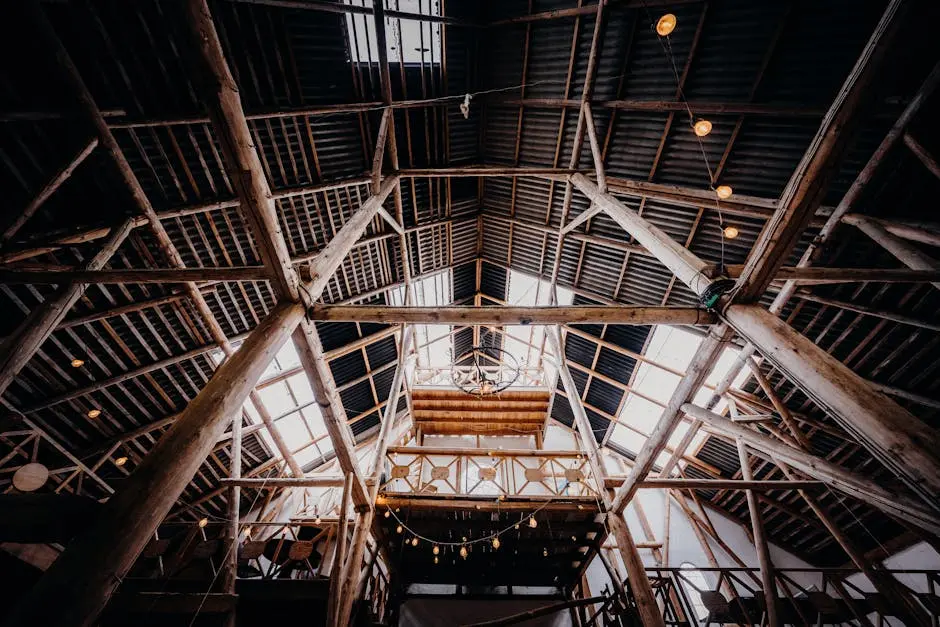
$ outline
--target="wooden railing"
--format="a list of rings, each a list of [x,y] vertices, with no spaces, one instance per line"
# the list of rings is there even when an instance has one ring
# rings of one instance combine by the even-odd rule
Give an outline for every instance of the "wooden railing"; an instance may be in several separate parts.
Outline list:
[[[567,497],[598,498],[598,489],[587,459],[580,451],[519,450],[445,448],[423,447],[389,447],[387,454],[386,478],[380,490],[388,495],[451,495],[489,497],[527,497],[537,499]]]

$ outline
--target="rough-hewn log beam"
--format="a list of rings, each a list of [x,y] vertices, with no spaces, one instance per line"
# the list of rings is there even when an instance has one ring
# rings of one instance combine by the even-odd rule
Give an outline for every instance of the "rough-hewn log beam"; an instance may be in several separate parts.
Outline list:
[[[735,293],[735,302],[749,302],[760,298],[790,255],[821,203],[864,110],[863,103],[871,93],[869,87],[880,69],[887,51],[899,28],[904,0],[891,0],[875,29],[820,125],[814,138],[783,192],[773,218],[767,223],[749,255]]]
[[[207,385],[185,409],[180,417],[128,479],[123,489],[107,502],[96,525],[75,539],[36,585],[7,618],[7,627],[36,627],[50,625],[65,627],[87,626],[94,622],[119,584],[219,438],[233,415],[238,415],[251,390],[304,315],[304,308],[298,304],[278,305],[262,322],[234,355],[222,363]]]
[[[940,490],[940,439],[935,430],[903,408],[872,388],[869,383],[772,313],[757,306],[732,305],[725,310],[724,316],[740,335],[746,338],[790,380],[797,384],[818,406],[826,409],[850,433],[874,455],[934,504]]]
[[[879,223],[860,215],[849,215],[844,218],[843,222],[855,226],[866,235],[913,271],[934,272],[940,271],[940,263],[922,251],[918,247],[890,232]],[[940,279],[932,284],[940,290]]]
[[[7,389],[17,375],[56,328],[84,292],[86,285],[82,282],[77,282],[60,278],[55,283],[63,285],[50,298],[35,308],[17,328],[0,346],[0,396]],[[86,266],[86,273],[97,273],[111,258],[132,230],[131,221],[128,220],[114,230],[105,244]]]
[[[0,269],[0,283],[15,284],[63,284],[72,282],[89,284],[160,283],[192,283],[202,281],[238,282],[251,281],[263,281],[269,278],[263,267],[247,267],[207,268],[151,269],[97,269],[46,271]]]
[[[936,535],[940,529],[940,516],[937,511],[926,507],[917,501],[898,492],[886,489],[869,479],[826,460],[796,448],[692,404],[687,403],[681,407],[687,414],[704,422],[710,428],[733,438],[739,438],[755,450],[787,464],[809,477],[824,482],[831,487],[858,500],[867,503],[892,516],[912,523]]]
[[[455,306],[433,307],[395,307],[359,305],[333,306],[318,306],[310,308],[309,315],[312,320],[370,322],[393,324],[407,323],[470,325],[537,325],[586,323],[640,325],[660,324],[669,325],[702,325],[713,324],[717,318],[705,309],[662,307],[601,306],[487,307]]]

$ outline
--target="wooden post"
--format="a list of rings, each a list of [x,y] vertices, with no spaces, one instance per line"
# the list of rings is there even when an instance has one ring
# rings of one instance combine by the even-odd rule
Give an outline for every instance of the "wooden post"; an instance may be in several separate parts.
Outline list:
[[[691,404],[684,404],[681,409],[690,416],[703,421],[719,432],[736,439],[740,438],[752,448],[763,453],[774,460],[779,460],[797,469],[808,476],[821,481],[845,494],[869,504],[892,516],[908,521],[936,535],[940,535],[940,515],[934,510],[926,507],[916,500],[896,491],[886,489],[869,479],[807,452],[799,450],[780,441],[736,423],[724,417]]]
[[[232,437],[230,447],[230,476],[233,481],[229,488],[227,497],[228,503],[228,511],[227,540],[229,544],[223,566],[223,588],[225,592],[234,595],[236,591],[240,529],[240,510],[241,488],[236,482],[241,479],[242,467],[242,429],[243,411],[234,413],[232,420]],[[237,616],[237,602],[226,616],[226,627],[235,627]]]
[[[773,563],[771,558],[757,498],[754,490],[746,490],[746,496],[751,522],[753,536],[759,564],[768,622],[769,627],[777,627],[781,624],[778,616],[777,595]],[[737,444],[742,475],[744,481],[753,481],[753,476],[747,452],[746,444],[739,437]]]
[[[825,409],[879,460],[901,477],[932,506],[936,507],[936,494],[940,493],[940,436],[924,422],[882,394],[873,390],[871,385],[831,355],[791,328],[786,322],[759,306],[733,305],[725,309],[724,316],[737,332],[751,342],[789,379],[795,383],[820,407]]]
[[[52,625],[59,627],[82,627],[93,624],[111,595],[149,541],[160,522],[165,517],[221,435],[232,416],[239,413],[251,390],[304,315],[304,307],[298,304],[282,304],[273,309],[234,355],[221,365],[201,392],[183,411],[180,417],[128,479],[123,489],[105,505],[95,525],[72,541],[66,550],[7,618],[6,627],[36,627]]]
[[[811,449],[809,441],[805,435],[796,423],[787,407],[779,398],[773,387],[764,375],[759,366],[753,359],[748,359],[746,363],[755,379],[758,383],[760,387],[770,400],[776,410],[780,415],[783,422],[788,429],[802,448],[809,450]]]
[[[335,540],[336,544],[335,557],[330,574],[330,584],[327,615],[327,627],[341,627],[337,621],[337,612],[342,604],[342,591],[345,571],[348,566],[346,558],[348,522],[348,512],[353,475],[347,472],[342,495],[342,500],[339,513],[338,530]]]
[[[82,283],[69,283],[64,285],[46,301],[36,307],[17,328],[0,346],[0,394],[6,391],[17,375],[56,328],[84,292],[86,285]],[[87,264],[86,271],[98,271],[108,262],[132,230],[132,220],[128,219],[120,227],[113,229],[105,245]]]
[[[623,516],[622,510],[612,509],[610,498],[605,487],[607,472],[596,438],[582,403],[581,398],[567,364],[560,330],[558,326],[546,329],[546,336],[556,357],[558,371],[568,397],[579,433],[587,454],[603,502],[608,512],[607,517],[608,527],[615,538],[627,570],[632,593],[637,604],[644,625],[665,627],[665,623],[656,601],[643,563],[635,542]]]
[[[938,178],[940,178],[940,165],[929,151],[909,133],[905,133],[903,140],[905,144],[918,158],[928,170]]]

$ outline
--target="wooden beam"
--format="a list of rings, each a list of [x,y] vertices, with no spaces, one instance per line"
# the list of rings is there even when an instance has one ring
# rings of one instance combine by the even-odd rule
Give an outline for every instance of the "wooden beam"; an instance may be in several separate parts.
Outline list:
[[[807,476],[825,483],[829,486],[860,501],[867,503],[892,516],[912,523],[936,535],[940,529],[940,517],[936,510],[923,506],[917,501],[899,492],[886,489],[869,479],[826,460],[796,448],[692,404],[687,403],[681,407],[688,415],[701,420],[714,430],[734,438],[739,438],[752,448],[791,466]]]
[[[597,604],[605,604],[609,602],[609,598],[605,596],[598,596],[588,598],[574,599],[517,613],[503,618],[487,621],[468,624],[465,627],[503,627],[517,624],[532,620],[539,617],[557,613],[570,608],[574,608]]]
[[[86,285],[82,282],[77,282],[60,278],[55,283],[62,285],[50,298],[34,308],[16,330],[0,344],[0,394],[6,391],[17,375],[39,349],[65,317],[84,292]],[[114,229],[104,246],[87,264],[85,272],[94,274],[98,272],[114,255],[131,231],[132,225],[130,220],[126,220],[122,225]],[[4,282],[1,276],[0,282]]]
[[[623,512],[626,506],[634,497],[641,484],[653,468],[659,455],[665,448],[676,426],[681,422],[683,415],[680,407],[693,399],[722,354],[733,334],[728,327],[722,325],[711,329],[697,351],[663,411],[655,427],[637,454],[633,468],[627,478],[617,491],[611,505],[612,511]]]
[[[940,178],[940,165],[929,151],[909,133],[905,133],[903,139],[905,144],[922,163],[935,177]]]
[[[225,486],[231,486],[255,489],[277,489],[291,487],[311,488],[318,487],[326,488],[333,487],[341,487],[345,484],[343,477],[328,475],[320,476],[315,475],[311,476],[255,478],[221,478],[221,484]]]
[[[649,325],[654,324],[677,325],[702,325],[713,324],[718,318],[711,313],[699,308],[612,306],[473,307],[469,306],[419,307],[406,307],[355,305],[332,306],[328,305],[316,305],[309,310],[310,319],[321,321],[347,321],[392,324],[406,323],[447,324],[466,326],[481,325],[530,325],[579,324],[583,323]]]
[[[740,490],[755,490],[762,491],[785,490],[801,490],[824,488],[824,483],[817,480],[751,480],[747,481],[738,479],[689,479],[681,478],[648,478],[639,483],[639,488],[662,489]],[[619,487],[625,477],[609,477],[607,487]]]
[[[774,573],[774,566],[770,553],[757,496],[753,490],[749,489],[745,491],[751,523],[752,532],[760,570],[765,606],[768,627],[777,627],[781,625],[779,616],[777,599],[778,599]],[[743,481],[754,481],[745,442],[739,438],[737,444]]]
[[[882,394],[874,390],[870,384],[839,361],[773,314],[758,306],[732,305],[725,310],[724,317],[740,335],[756,346],[787,378],[795,383],[820,407],[828,411],[836,420],[877,458],[900,477],[905,478],[909,486],[930,502],[935,503],[936,494],[940,493],[940,438],[934,429]]]
[[[904,324],[934,331],[940,331],[940,324],[934,323],[900,313],[881,310],[873,307],[823,296],[800,290],[793,295],[799,299],[831,306]]]
[[[856,227],[880,246],[895,257],[913,271],[936,272],[940,271],[940,263],[922,251],[916,246],[898,236],[891,233],[879,223],[860,215],[855,214],[844,217],[843,223],[850,224]],[[931,283],[940,290],[940,276],[937,281]]]
[[[101,284],[116,284],[137,283],[141,284],[160,283],[193,283],[199,281],[241,282],[250,281],[264,281],[269,278],[263,267],[249,266],[247,267],[156,269],[103,269],[59,270],[55,271],[0,269],[0,283],[13,284],[53,284],[60,285],[68,283]]]
[[[749,256],[735,291],[735,302],[750,302],[760,298],[790,255],[821,203],[865,108],[863,104],[871,93],[870,85],[881,68],[885,57],[902,20],[904,0],[891,0],[862,52],[822,121],[809,147],[781,195],[779,205],[773,217],[764,227]]]
[[[697,115],[743,115],[793,117],[822,117],[827,110],[817,107],[781,106],[772,104],[745,102],[723,102],[693,101],[688,103],[677,100],[649,99],[622,99],[606,100],[592,99],[589,104],[594,108],[601,108],[632,111],[685,113],[691,108]],[[548,108],[579,107],[582,101],[575,99],[551,98],[517,98],[497,97],[487,98],[487,104],[536,108]],[[587,6],[583,8],[593,11],[593,7]]]
[[[214,446],[233,415],[239,414],[251,390],[304,315],[304,308],[298,304],[283,304],[274,308],[232,357],[223,362],[205,387],[183,411],[180,417],[126,481],[124,488],[106,503],[96,525],[70,543],[66,550],[7,618],[8,627],[44,625],[75,627],[92,624],[153,534]]]
[[[42,205],[71,175],[74,171],[94,150],[98,144],[98,138],[92,138],[83,145],[64,167],[59,170],[49,179],[21,212],[11,225],[6,228],[0,237],[0,245],[4,245],[12,239],[23,225],[34,215]]]

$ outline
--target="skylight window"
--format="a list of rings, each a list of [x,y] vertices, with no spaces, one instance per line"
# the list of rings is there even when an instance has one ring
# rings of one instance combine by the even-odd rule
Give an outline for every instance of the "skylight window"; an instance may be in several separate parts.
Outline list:
[[[610,437],[612,442],[634,453],[638,452],[646,440],[645,434],[651,433],[660,419],[664,406],[668,402],[702,341],[702,337],[679,327],[656,326],[644,354],[649,361],[640,362],[637,366],[631,386],[632,390],[628,395]],[[700,405],[708,401],[712,393],[708,386],[715,386],[728,372],[736,359],[739,350],[727,347],[706,379],[706,385],[696,395],[693,402]],[[681,440],[688,428],[687,423],[679,423],[667,444],[671,449]],[[694,452],[700,445],[705,435],[698,433],[688,449]],[[746,368],[735,380],[734,386],[739,386],[747,376]],[[664,464],[669,457],[669,453],[662,453],[657,460],[658,465]],[[724,409],[724,401],[715,408],[719,412]]]
[[[419,64],[428,65],[441,63],[441,24],[421,20],[386,17],[385,23],[387,55],[390,63]],[[351,60],[356,63],[379,62],[379,57],[373,15],[346,13],[345,18]],[[386,2],[386,8],[408,13],[440,16],[440,0],[395,0],[393,4]],[[367,3],[363,0],[344,0],[344,3],[353,6],[371,6],[371,0]]]
[[[534,368],[541,367],[541,359],[544,345],[549,350],[544,341],[545,327],[541,325],[508,325],[503,329],[506,335],[503,348],[517,359],[521,365]],[[511,306],[551,306],[551,282],[518,271],[510,270],[507,303]],[[573,291],[557,286],[557,305],[567,306],[573,303]]]

